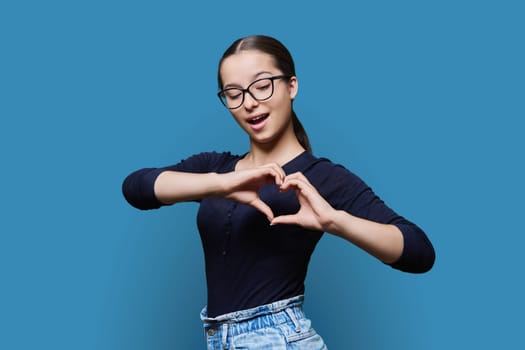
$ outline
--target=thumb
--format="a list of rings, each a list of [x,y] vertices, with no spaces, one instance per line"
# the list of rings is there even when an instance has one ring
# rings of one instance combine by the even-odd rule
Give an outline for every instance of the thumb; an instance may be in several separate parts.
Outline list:
[[[282,215],[277,217],[275,217],[272,221],[271,219],[270,225],[285,224],[297,224],[297,216],[295,215]]]

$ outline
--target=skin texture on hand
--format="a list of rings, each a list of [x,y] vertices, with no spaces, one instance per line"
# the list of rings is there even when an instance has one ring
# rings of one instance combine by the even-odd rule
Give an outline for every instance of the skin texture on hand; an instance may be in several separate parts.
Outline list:
[[[278,186],[282,185],[285,174],[281,167],[274,163],[254,168],[236,171],[223,175],[225,192],[224,198],[230,199],[253,207],[260,211],[271,221],[275,218],[271,209],[259,196],[258,192],[261,187],[270,183],[274,183]]]

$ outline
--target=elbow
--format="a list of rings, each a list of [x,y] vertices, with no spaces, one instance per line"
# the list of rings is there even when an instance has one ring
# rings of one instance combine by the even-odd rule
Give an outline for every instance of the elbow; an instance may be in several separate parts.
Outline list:
[[[421,273],[425,273],[431,270],[433,267],[435,263],[435,251],[431,243],[429,242],[428,241],[429,246],[425,255],[425,257],[422,261],[420,265],[421,267],[420,271],[417,272]]]
[[[434,247],[424,232],[416,226],[399,228],[403,231],[404,240],[404,245],[402,254],[398,260],[389,266],[404,272],[420,274],[425,273],[431,270],[435,263],[436,255]]]
[[[393,268],[404,272],[417,274],[421,274],[429,272],[433,268],[435,261],[435,250],[431,247],[426,249],[425,249],[418,254],[414,252],[410,254],[403,254],[398,260],[390,265]]]
[[[130,174],[123,182],[122,187],[122,193],[124,197],[128,204],[137,209],[144,210],[148,209],[144,204],[144,202],[139,194],[141,192],[135,187],[137,187]]]
[[[153,189],[152,176],[150,176],[150,172],[147,172],[143,169],[128,175],[122,183],[122,193],[126,201],[135,208],[141,210],[158,209],[161,205],[155,196]]]
[[[412,268],[405,272],[421,274],[429,272],[433,268],[435,261],[435,251],[433,247],[429,244],[430,245],[422,250],[419,255],[412,264]]]

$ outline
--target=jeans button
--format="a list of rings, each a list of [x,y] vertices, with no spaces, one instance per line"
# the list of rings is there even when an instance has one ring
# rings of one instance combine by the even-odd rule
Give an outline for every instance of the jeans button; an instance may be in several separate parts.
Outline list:
[[[210,336],[214,336],[216,334],[216,330],[214,329],[210,329],[207,331],[207,335]]]

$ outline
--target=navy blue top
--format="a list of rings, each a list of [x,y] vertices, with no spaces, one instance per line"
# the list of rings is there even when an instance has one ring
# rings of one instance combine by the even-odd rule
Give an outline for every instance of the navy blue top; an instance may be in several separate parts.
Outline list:
[[[197,222],[204,250],[208,293],[207,316],[213,317],[234,311],[250,308],[299,295],[304,293],[304,284],[308,263],[315,247],[323,233],[309,230],[293,225],[280,225],[270,226],[267,217],[252,207],[224,199],[206,199],[201,199]],[[418,227],[392,211],[359,177],[343,167],[323,158],[317,158],[308,152],[304,152],[283,166],[286,175],[299,171],[303,173],[324,198],[335,208],[359,217],[381,223],[397,225],[404,237],[404,249],[401,257],[390,266],[403,271],[417,273],[427,272],[432,266],[435,258],[434,249],[424,232]],[[145,168],[130,174],[123,183],[123,193],[127,201],[135,207],[143,210],[159,208],[163,205],[154,195],[154,182],[160,173],[167,170],[198,173],[224,173],[234,171],[236,163],[243,157],[227,153],[210,152],[195,155],[172,166],[161,168]],[[271,208],[275,216],[296,213],[300,207],[294,191],[281,193],[274,184],[261,187],[259,195]]]

